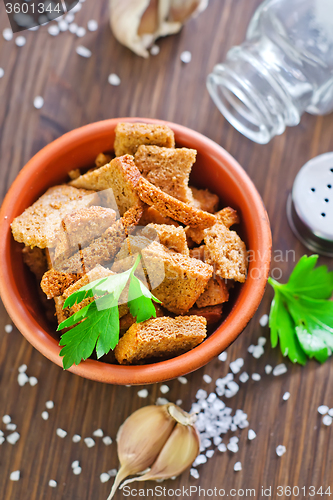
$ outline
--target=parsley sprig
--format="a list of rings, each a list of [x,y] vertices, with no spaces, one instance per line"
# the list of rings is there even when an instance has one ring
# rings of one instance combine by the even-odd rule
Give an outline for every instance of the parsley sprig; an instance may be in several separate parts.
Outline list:
[[[60,353],[63,358],[63,369],[69,369],[73,364],[78,365],[81,361],[90,357],[95,347],[98,360],[116,346],[119,340],[119,311],[118,306],[120,297],[129,281],[127,304],[131,314],[135,317],[137,324],[156,316],[156,312],[153,302],[161,303],[134,274],[141,259],[141,255],[139,255],[133,267],[127,271],[94,281],[76,291],[66,299],[63,308],[72,307],[88,298],[93,298],[94,300],[64,321],[58,326],[58,331],[74,326],[62,335],[59,345],[63,347]]]
[[[268,281],[276,293],[271,305],[269,320],[272,347],[276,347],[279,340],[282,354],[287,357],[294,363],[306,364],[307,358],[314,358],[321,363],[325,362],[332,353],[333,349],[333,303],[330,299],[333,292],[333,272],[328,272],[326,266],[315,267],[318,259],[318,255],[313,255],[309,257],[305,255],[300,260],[295,267],[287,284],[281,284],[270,277]]]

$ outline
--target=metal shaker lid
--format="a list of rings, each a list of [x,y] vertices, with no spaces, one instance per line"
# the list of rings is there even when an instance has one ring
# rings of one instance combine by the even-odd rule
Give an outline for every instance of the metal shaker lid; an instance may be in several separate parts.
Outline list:
[[[292,191],[288,199],[287,210],[288,219],[292,230],[297,238],[308,248],[312,251],[326,256],[333,257],[333,153],[328,153],[319,156],[306,163],[301,169],[295,179]]]

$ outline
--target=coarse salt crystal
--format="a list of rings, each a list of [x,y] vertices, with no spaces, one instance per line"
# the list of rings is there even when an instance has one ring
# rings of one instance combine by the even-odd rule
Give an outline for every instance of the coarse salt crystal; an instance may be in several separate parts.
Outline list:
[[[186,64],[190,63],[192,58],[192,55],[190,51],[183,51],[180,56],[181,61]]]
[[[255,359],[259,359],[264,353],[264,349],[262,345],[258,345],[254,347],[252,354]]]
[[[235,453],[239,451],[239,447],[238,447],[237,443],[231,443],[229,442],[227,446],[227,449],[232,452]]]
[[[29,384],[32,386],[34,386],[38,384],[38,379],[35,377],[30,377],[29,380]]]
[[[201,454],[197,456],[193,464],[194,465],[196,466],[204,464],[207,462],[207,457],[204,455]]]
[[[6,425],[6,430],[11,431],[15,431],[17,427],[17,425],[13,423],[10,423]]]
[[[94,447],[95,446],[95,442],[92,438],[88,437],[89,438],[85,438],[84,441],[87,447],[90,448]]]
[[[248,350],[249,353],[252,354],[254,350],[255,346],[254,345],[250,345],[247,350]]]
[[[5,437],[1,436],[0,437],[0,445],[2,445],[5,441]]]
[[[45,420],[45,421],[49,419],[49,413],[47,411],[43,411],[41,415],[42,419]]]
[[[236,436],[234,436],[230,438],[229,442],[232,443],[236,443],[236,445],[239,441],[239,438]]]
[[[93,436],[98,437],[103,437],[104,435],[104,433],[102,429],[98,429],[93,432]]]
[[[262,346],[266,346],[265,345],[267,341],[266,337],[262,337],[262,336],[258,338],[258,345]]]
[[[79,37],[81,37],[85,36],[86,32],[86,29],[83,27],[78,27],[76,31],[76,35]]]
[[[226,452],[227,450],[227,448],[225,444],[223,443],[222,443],[218,446],[218,450],[221,452]]]
[[[15,40],[15,44],[19,47],[23,47],[26,43],[26,38],[23,36],[18,36]]]
[[[13,326],[10,324],[6,324],[4,328],[6,333],[11,333],[13,330]]]
[[[239,377],[240,382],[245,383],[249,380],[249,376],[247,372],[243,372]]]
[[[280,446],[277,446],[276,450],[276,454],[280,457],[284,454],[285,454],[286,450],[286,447],[282,445],[278,445]]]
[[[232,372],[235,374],[239,373],[239,372],[244,364],[244,360],[241,358],[238,359],[230,363],[230,365],[229,365]]]
[[[78,460],[74,460],[76,461],[73,461],[71,465],[72,469],[74,469],[80,465]]]
[[[105,445],[107,446],[111,445],[113,441],[112,440],[110,436],[104,436],[102,440]]]
[[[118,472],[117,469],[112,469],[108,471],[108,473],[110,477],[114,477],[116,476]]]
[[[73,442],[76,443],[77,443],[81,441],[81,436],[76,434],[75,434],[72,439]]]
[[[15,432],[7,436],[7,442],[8,442],[13,445],[17,444],[16,443],[20,438],[20,434],[17,432]]]
[[[285,402],[286,401],[290,398],[290,394],[289,392],[285,392],[282,398]]]
[[[163,393],[161,394],[165,394],[169,392],[170,388],[166,385],[162,385],[160,388],[160,391]]]
[[[169,403],[169,402],[166,398],[160,397],[158,397],[156,401],[156,405],[162,406]]]
[[[57,483],[56,481],[51,479],[50,481],[49,479],[49,483],[48,483],[51,488],[55,488],[57,487]]]
[[[61,438],[65,438],[67,436],[67,432],[64,430],[60,428],[59,427],[56,431],[57,436]]]
[[[208,458],[212,458],[214,454],[214,450],[208,450],[206,453],[206,457]]]
[[[222,438],[220,436],[216,436],[213,438],[213,442],[215,446],[219,446],[222,442]]]
[[[219,361],[225,362],[227,359],[227,352],[222,352],[218,357]]]
[[[64,32],[68,30],[69,26],[68,22],[65,20],[63,19],[58,22],[58,26],[60,31]]]
[[[4,433],[1,429],[0,431],[0,437],[5,435],[4,434]]]
[[[254,430],[250,429],[248,431],[248,438],[250,441],[256,438],[256,434]]]
[[[21,373],[22,373],[26,372],[27,368],[27,365],[26,364],[22,364],[18,369],[18,372]]]
[[[52,401],[47,401],[45,405],[47,409],[53,409],[54,407],[54,402]]]
[[[193,478],[198,479],[199,477],[199,473],[196,469],[192,468],[190,470],[190,474]]]
[[[242,466],[241,462],[236,462],[234,466],[234,471],[240,471],[242,470]]]
[[[77,468],[76,466],[73,470],[73,474],[76,475],[80,475],[82,471],[82,469],[79,465]]]
[[[155,56],[159,54],[160,52],[160,47],[158,45],[155,44],[151,47],[150,51],[151,55]]]
[[[278,365],[273,369],[273,374],[274,376],[278,376],[283,374],[287,372],[287,368],[285,364],[283,363],[282,363]]]
[[[332,424],[333,420],[333,418],[331,416],[327,415],[325,415],[322,420],[322,421],[324,425],[329,426]]]
[[[79,45],[76,49],[76,53],[82,57],[86,58],[90,58],[92,54],[92,52],[87,48],[81,45]]]
[[[327,414],[329,409],[328,406],[324,405],[322,405],[318,407],[318,414],[319,412],[322,416],[323,415]]]
[[[121,84],[121,80],[119,76],[113,73],[109,75],[108,80],[109,84],[111,84],[113,86],[119,86]]]
[[[181,399],[179,399],[176,401],[176,405],[178,406],[181,406],[183,402]]]
[[[183,376],[179,377],[178,376],[178,380],[181,384],[185,384],[184,385],[188,383],[188,381],[186,377],[181,377]]]
[[[137,393],[140,398],[147,398],[149,393],[148,394],[148,390],[146,389],[141,389],[143,390],[139,390],[138,393]]]
[[[6,425],[10,423],[11,421],[11,417],[8,415],[4,415],[2,419],[2,422]]]
[[[10,475],[10,480],[13,481],[19,481],[20,477],[20,471],[18,470],[13,472]]]
[[[59,35],[60,31],[59,27],[57,27],[59,26],[55,24],[48,26],[48,33],[53,36],[55,36]]]
[[[259,319],[259,322],[260,326],[264,327],[267,326],[269,317],[267,316],[269,315],[265,314]]]
[[[92,19],[88,21],[87,26],[88,30],[92,32],[97,31],[98,29],[98,22],[95,20]]]
[[[105,483],[109,481],[110,477],[111,476],[107,473],[102,473],[100,476],[100,481],[103,483]]]
[[[214,402],[217,398],[216,394],[214,393],[210,393],[207,399],[207,402],[210,404],[214,403]]]
[[[199,389],[196,394],[196,399],[200,400],[202,399],[206,399],[207,397],[207,392],[205,390],[201,389]]]
[[[332,416],[333,418],[333,408],[332,408],[328,411],[328,415]]]
[[[73,13],[71,13],[71,12],[67,14],[65,18],[65,20],[69,23],[67,24],[71,24],[74,21],[75,17]]]
[[[207,374],[204,374],[203,377],[204,382],[206,382],[208,384],[212,382],[212,377]]]
[[[43,97],[39,96],[36,96],[33,103],[35,108],[37,109],[41,109],[42,108],[44,104],[44,100]]]
[[[23,387],[27,382],[28,384],[29,378],[24,371],[23,373],[19,373],[18,378],[17,378],[19,386]]]
[[[7,41],[8,41],[12,40],[13,36],[13,33],[11,29],[9,28],[5,28],[3,31],[3,38]]]
[[[261,378],[260,374],[256,373],[253,373],[252,376],[252,380],[256,381],[260,381],[261,379]]]
[[[69,25],[69,31],[74,34],[76,33],[78,29],[78,25],[75,23],[73,23]]]
[[[271,365],[266,365],[265,368],[265,372],[266,374],[270,374],[271,373],[273,369]]]

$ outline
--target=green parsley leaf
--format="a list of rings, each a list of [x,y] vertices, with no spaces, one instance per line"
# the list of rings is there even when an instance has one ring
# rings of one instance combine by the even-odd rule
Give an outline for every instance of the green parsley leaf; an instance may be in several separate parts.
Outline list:
[[[140,255],[132,268],[127,271],[94,281],[83,287],[68,297],[64,304],[64,308],[73,306],[88,298],[93,298],[94,300],[61,323],[57,331],[73,327],[62,335],[59,345],[63,347],[60,353],[63,358],[63,369],[69,369],[73,364],[78,365],[81,361],[90,357],[95,347],[98,359],[115,347],[119,340],[119,299],[129,281],[128,304],[131,314],[136,317],[136,322],[141,322],[156,316],[156,311],[152,301],[161,303],[134,274],[141,259]]]
[[[270,278],[268,280],[276,293],[272,302],[269,320],[272,347],[276,347],[279,340],[282,354],[289,357],[292,362],[304,365],[308,357],[317,359],[322,364],[333,352],[333,302],[329,300],[333,292],[333,272],[328,272],[326,265],[315,268],[318,258],[317,254],[310,257],[303,256],[295,267],[287,284],[281,284]]]

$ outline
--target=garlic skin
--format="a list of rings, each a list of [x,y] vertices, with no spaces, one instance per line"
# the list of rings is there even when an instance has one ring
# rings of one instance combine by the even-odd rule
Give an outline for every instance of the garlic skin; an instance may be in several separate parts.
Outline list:
[[[152,45],[157,38],[177,33],[180,31],[183,25],[189,18],[202,12],[207,6],[209,0],[109,0],[110,16],[110,25],[116,39],[138,55],[146,58],[150,57],[147,49]]]
[[[147,406],[138,410],[128,417],[118,431],[117,438],[118,455],[121,466],[115,479],[115,481],[108,499],[109,500],[113,497],[121,481],[130,475],[137,474],[144,471],[154,463],[158,455],[171,434],[176,424],[175,420],[170,414],[168,410],[168,404],[163,406]]]

